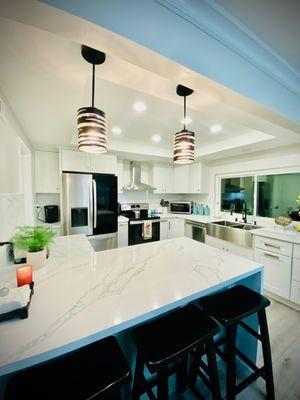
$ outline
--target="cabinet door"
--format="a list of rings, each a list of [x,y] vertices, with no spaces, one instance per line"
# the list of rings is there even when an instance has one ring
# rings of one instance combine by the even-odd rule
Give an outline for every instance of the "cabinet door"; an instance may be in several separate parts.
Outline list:
[[[59,174],[59,158],[58,153],[41,151],[37,151],[35,154],[35,188],[36,193],[60,193]]]
[[[119,223],[118,226],[118,247],[124,247],[128,246],[128,223]]]
[[[186,165],[182,166],[175,166],[174,169],[174,193],[189,193],[189,165]]]
[[[290,298],[291,272],[291,258],[283,255],[277,254],[259,249],[255,248],[255,256],[254,260],[264,266],[264,285],[265,289],[282,297],[288,299]]]
[[[177,218],[172,218],[168,220],[168,237],[171,238],[183,237],[185,234],[185,222],[183,219]]]
[[[300,305],[300,282],[294,281],[292,281],[291,288],[291,295],[290,300]]]
[[[299,282],[300,282],[300,259],[294,257],[293,260],[292,278],[293,279]]]
[[[62,150],[61,157],[61,165],[62,171],[79,172],[92,172],[91,169],[91,161],[90,156],[89,154],[78,151],[64,150]]]
[[[160,240],[163,240],[168,239],[168,221],[166,220],[160,220]]]
[[[154,193],[173,193],[174,189],[173,185],[174,179],[173,167],[168,165],[154,165],[153,168],[153,185],[155,188]]]
[[[201,163],[195,163],[190,165],[189,176],[189,193],[207,193],[208,191],[208,172],[206,167]]]
[[[117,159],[115,156],[96,154],[91,154],[90,157],[91,172],[95,173],[112,174],[117,174]]]

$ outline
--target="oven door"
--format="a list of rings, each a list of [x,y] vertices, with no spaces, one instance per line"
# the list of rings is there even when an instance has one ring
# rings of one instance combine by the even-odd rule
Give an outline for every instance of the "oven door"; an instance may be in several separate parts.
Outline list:
[[[129,245],[132,245],[146,243],[160,240],[160,221],[159,219],[157,220],[151,220],[152,224],[152,238],[150,238],[144,239],[143,234],[143,228],[144,222],[143,220],[135,221],[130,221],[129,224]]]

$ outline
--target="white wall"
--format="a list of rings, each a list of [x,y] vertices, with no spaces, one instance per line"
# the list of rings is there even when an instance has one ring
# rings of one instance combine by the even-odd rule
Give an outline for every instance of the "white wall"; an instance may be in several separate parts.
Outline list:
[[[31,179],[24,172],[25,158],[31,156],[31,146],[24,134],[15,117],[13,112],[3,94],[0,91],[0,97],[5,105],[5,119],[0,117],[0,241],[9,241],[17,226],[30,222],[30,212],[33,206],[28,203],[32,189]],[[0,267],[7,263],[7,246],[0,247]],[[26,147],[27,154],[23,153]],[[26,204],[27,210],[24,209]]]

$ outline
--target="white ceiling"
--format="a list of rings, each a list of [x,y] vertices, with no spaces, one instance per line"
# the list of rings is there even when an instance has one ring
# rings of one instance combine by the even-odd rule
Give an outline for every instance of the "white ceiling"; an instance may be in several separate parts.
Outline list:
[[[90,105],[91,89],[91,66],[82,59],[80,53],[80,44],[67,40],[53,34],[6,19],[0,19],[0,87],[8,100],[24,132],[36,149],[56,149],[61,146],[69,146],[76,141],[76,112],[78,108]],[[120,126],[123,131],[119,138],[109,133],[110,148],[116,152],[167,157],[171,157],[174,133],[181,129],[182,109],[182,99],[177,96],[175,90],[178,83],[167,79],[108,55],[106,63],[96,68],[96,92],[95,105],[107,113],[109,130],[112,126]],[[195,93],[188,98],[188,114],[194,122],[188,127],[196,133],[196,142],[197,154],[205,158],[214,159],[238,154],[247,151],[252,151],[294,143],[300,143],[299,129],[294,131],[270,122],[263,107],[259,108],[260,113],[254,113],[254,108],[240,96],[240,108],[236,101],[230,102],[230,91],[225,88],[216,90],[204,84],[202,93]],[[148,106],[144,113],[136,113],[132,108],[134,101],[142,101]],[[222,132],[217,134],[210,133],[209,128],[213,124],[221,124],[224,128]],[[153,143],[150,138],[154,134],[159,134],[163,137],[160,143]]]
[[[300,9],[300,0],[257,0],[245,1],[237,0],[217,0],[222,6],[246,25],[273,49],[295,69],[300,74]]]

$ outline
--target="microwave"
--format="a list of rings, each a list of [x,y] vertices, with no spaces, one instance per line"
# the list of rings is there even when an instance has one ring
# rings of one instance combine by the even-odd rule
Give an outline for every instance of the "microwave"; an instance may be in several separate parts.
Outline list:
[[[170,202],[170,212],[172,213],[191,214],[192,210],[192,202]]]

